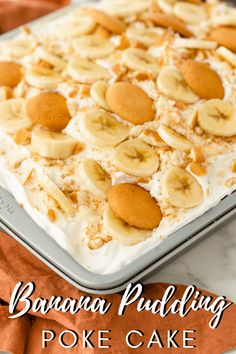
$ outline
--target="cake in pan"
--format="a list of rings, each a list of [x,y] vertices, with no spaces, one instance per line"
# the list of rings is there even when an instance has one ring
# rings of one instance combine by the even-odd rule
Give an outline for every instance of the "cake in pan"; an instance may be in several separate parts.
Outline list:
[[[133,0],[106,0],[96,5],[84,4],[61,17],[42,26],[23,27],[18,37],[0,42],[0,185],[9,190],[35,221],[82,265],[93,272],[105,274],[117,271],[142,254],[161,243],[166,237],[203,214],[236,189],[236,10],[218,1]]]

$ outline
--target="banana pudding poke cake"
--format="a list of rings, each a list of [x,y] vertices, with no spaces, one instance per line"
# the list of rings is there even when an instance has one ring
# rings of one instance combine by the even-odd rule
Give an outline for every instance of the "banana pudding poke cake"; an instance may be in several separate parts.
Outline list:
[[[160,243],[168,236],[219,203],[222,198],[232,193],[236,188],[236,10],[218,1],[132,0],[105,0],[95,5],[87,3],[42,26],[23,27],[20,34],[12,39],[0,41],[0,185],[7,189],[44,230],[82,265],[93,272],[105,274],[115,272]]]

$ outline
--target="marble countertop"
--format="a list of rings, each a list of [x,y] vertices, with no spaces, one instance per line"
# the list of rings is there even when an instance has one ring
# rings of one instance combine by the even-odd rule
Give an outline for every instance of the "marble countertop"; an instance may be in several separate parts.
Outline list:
[[[165,282],[177,284],[195,285],[203,289],[211,291],[219,295],[224,295],[229,299],[236,302],[236,220],[234,220],[221,229],[183,255],[161,270],[147,280],[148,283],[155,282]],[[228,354],[236,354],[236,348],[235,350],[228,352]]]
[[[195,285],[199,287],[213,292],[219,295],[225,295],[227,298],[236,302],[236,220],[233,221],[226,225],[220,230],[186,253],[158,272],[149,279],[148,282],[157,282],[180,283],[190,285]]]

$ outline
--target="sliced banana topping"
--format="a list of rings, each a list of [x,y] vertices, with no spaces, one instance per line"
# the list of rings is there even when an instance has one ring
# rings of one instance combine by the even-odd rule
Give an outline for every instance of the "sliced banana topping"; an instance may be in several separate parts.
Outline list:
[[[13,134],[22,129],[27,129],[31,128],[32,124],[32,121],[28,118],[27,114],[26,109],[27,100],[22,98],[19,98],[15,99],[10,99],[6,101],[0,103],[0,129],[5,132],[9,134]]]
[[[161,69],[157,59],[148,53],[144,50],[137,48],[130,48],[126,50],[125,50],[122,55],[122,63],[132,70],[136,70],[142,72],[151,72],[155,74],[159,73]]]
[[[63,134],[44,130],[37,130],[32,133],[31,142],[31,146],[32,152],[38,153],[41,157],[56,159],[65,159],[73,154],[74,151],[78,142],[77,140],[73,138]]]
[[[63,211],[70,217],[74,215],[75,210],[72,203],[61,190],[47,175],[40,175],[39,177],[38,175],[40,185],[49,196],[55,200]]]
[[[213,135],[217,136],[228,137],[236,135],[236,107],[230,103],[219,99],[212,99],[204,103],[199,110],[198,115],[198,122],[201,128],[206,132]]]
[[[144,11],[150,6],[150,2],[146,0],[128,0],[130,1],[124,0],[106,0],[104,3],[104,7],[105,11],[109,13],[111,15],[119,17],[125,17],[143,12]]]
[[[213,25],[222,26],[227,26],[232,27],[236,26],[236,13],[230,13],[232,14],[227,13],[229,14],[225,14],[213,17],[211,20],[211,22]]]
[[[58,25],[57,31],[60,33],[60,38],[64,39],[68,39],[88,34],[92,32],[96,25],[96,23],[92,17],[88,16],[80,10],[76,12],[75,12],[72,18],[68,19],[68,22],[63,21],[63,24]]]
[[[176,1],[177,0],[158,0],[158,5],[163,12],[167,14],[172,14],[173,12],[173,6],[175,5]]]
[[[110,236],[115,240],[125,245],[130,246],[137,244],[144,241],[151,236],[152,231],[139,229],[131,226],[126,223],[121,219],[114,213],[109,205],[107,205],[105,209],[103,219],[104,227],[107,231]]]
[[[60,74],[48,68],[47,68],[40,66],[31,66],[33,67],[27,69],[25,73],[25,79],[28,84],[34,87],[41,89],[55,89],[62,80],[62,78]]]
[[[120,122],[114,117],[109,113],[102,110],[93,110],[85,113],[81,115],[79,122],[79,127],[82,134],[87,141],[92,144],[99,147],[103,148],[108,147],[112,147],[117,145],[124,140],[125,140],[129,133],[129,128]]]
[[[92,85],[90,93],[95,102],[102,108],[109,110],[109,107],[106,100],[106,91],[109,86],[105,81],[97,81]]]
[[[164,94],[168,97],[174,100],[177,100],[186,103],[190,104],[196,102],[198,98],[198,97],[190,88],[187,84],[183,77],[183,76],[180,71],[176,68],[170,67],[166,67],[164,68],[163,68],[158,77],[157,82],[158,89]]]
[[[137,42],[147,47],[149,47],[155,45],[157,41],[158,37],[158,35],[152,30],[148,28],[130,27],[126,32],[127,37],[130,41]]]
[[[202,21],[208,20],[207,19],[207,14],[203,6],[199,5],[197,5],[182,1],[177,1],[175,5],[174,6],[173,11],[176,16],[183,21],[189,24],[196,24]]]
[[[75,80],[81,83],[87,84],[91,84],[99,80],[108,80],[110,77],[108,70],[101,66],[88,60],[84,59],[76,58],[74,58],[70,60],[70,61],[67,68],[68,74]]]
[[[116,167],[122,171],[133,176],[142,177],[146,177],[150,176],[158,170],[159,166],[159,159],[154,149],[140,139],[132,139],[134,140],[129,140],[122,143],[116,148],[113,158],[113,162]]]
[[[26,38],[15,38],[7,41],[1,42],[0,46],[1,52],[4,55],[9,56],[7,55],[12,56],[15,58],[22,58],[27,55],[29,55],[34,49],[36,45],[36,41],[30,40]]]
[[[236,67],[236,54],[235,54],[230,50],[225,47],[221,46],[222,47],[219,47],[216,51],[221,57],[227,61],[234,67]]]
[[[80,56],[80,57],[88,59],[94,59],[103,58],[108,56],[114,51],[115,47],[115,46],[112,42],[97,35],[87,35],[81,37],[74,41],[74,47],[76,51]]]
[[[65,69],[66,67],[66,63],[64,60],[57,56],[51,53],[42,47],[37,47],[35,51],[35,55],[39,58],[43,60],[51,65],[56,69],[59,71],[61,71]]]
[[[203,190],[201,186],[197,180],[187,171],[181,168],[177,167],[173,167],[168,170],[162,177],[161,184],[163,196],[167,197],[168,202],[175,207],[187,209],[192,208],[197,206],[203,202],[204,196]]]
[[[176,38],[174,42],[174,46],[178,48],[197,49],[213,50],[217,48],[217,42],[213,41],[201,40],[195,39],[177,38]]]
[[[193,148],[193,144],[183,136],[177,133],[176,132],[165,125],[161,125],[158,129],[158,133],[163,141],[170,146],[175,149],[180,151],[187,152],[188,152]]]
[[[79,178],[84,187],[93,194],[99,197],[106,197],[110,188],[112,184],[111,178],[109,174],[95,161],[91,159],[84,159],[79,165]]]

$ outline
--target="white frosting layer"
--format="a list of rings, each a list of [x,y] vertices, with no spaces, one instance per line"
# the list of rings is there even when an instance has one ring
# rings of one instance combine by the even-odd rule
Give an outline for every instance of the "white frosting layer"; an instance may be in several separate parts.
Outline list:
[[[120,269],[144,253],[156,246],[166,237],[201,215],[211,208],[219,203],[221,199],[232,192],[236,187],[226,188],[224,182],[229,178],[234,176],[230,171],[230,165],[236,153],[236,146],[234,152],[229,153],[218,158],[214,162],[208,170],[208,176],[198,179],[202,186],[205,193],[205,199],[203,204],[196,208],[186,211],[182,211],[177,218],[171,220],[164,218],[161,223],[158,229],[154,231],[152,237],[141,243],[134,246],[125,246],[115,241],[111,241],[101,248],[95,251],[89,250],[83,243],[82,235],[87,224],[93,217],[89,209],[84,208],[80,211],[75,219],[68,221],[61,219],[56,222],[56,224],[50,222],[48,218],[33,208],[30,202],[25,189],[19,181],[15,174],[9,171],[6,167],[4,157],[0,158],[0,166],[1,170],[0,177],[0,184],[6,189],[11,192],[18,202],[24,205],[25,209],[34,220],[38,224],[62,247],[68,251],[78,262],[88,269],[94,272],[103,274],[112,273]],[[145,186],[151,193],[154,197],[158,197],[159,191],[158,172],[149,184]],[[114,183],[127,181],[127,177],[123,174],[119,172]],[[15,144],[10,139],[0,134],[1,144]],[[26,151],[21,151],[21,154],[27,155]],[[15,154],[16,150],[11,153]]]

